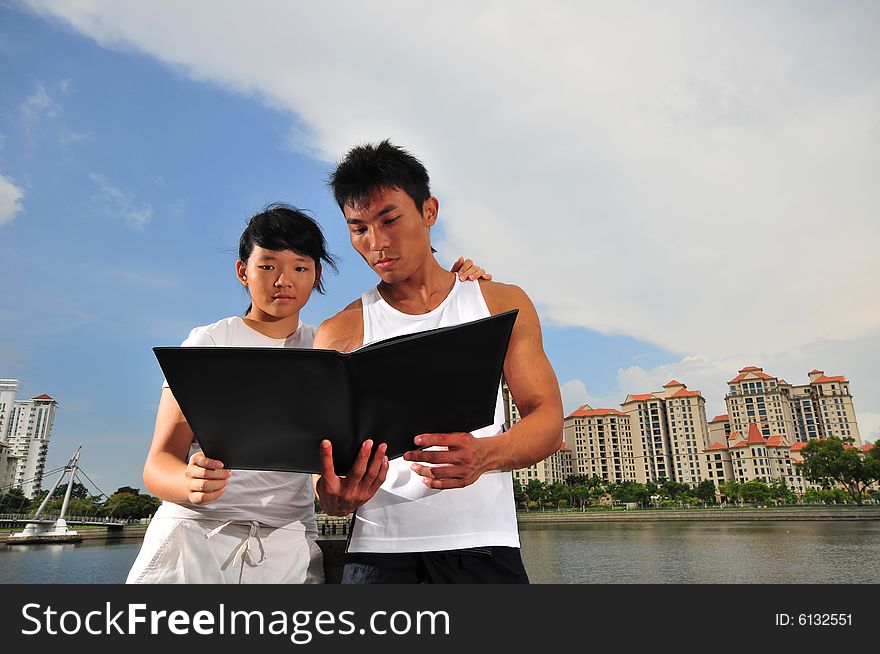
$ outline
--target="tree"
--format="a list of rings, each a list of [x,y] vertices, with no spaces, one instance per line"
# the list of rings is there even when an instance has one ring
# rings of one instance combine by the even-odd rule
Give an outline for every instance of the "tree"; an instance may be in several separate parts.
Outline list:
[[[796,495],[793,490],[788,487],[784,479],[780,477],[773,480],[770,485],[770,496],[778,503],[794,503],[796,500]]]
[[[77,499],[87,498],[89,495],[87,488],[79,482],[74,481],[71,491],[71,498],[79,498]],[[65,496],[67,489],[67,484],[60,484],[55,490],[52,496],[53,498],[63,498]]]
[[[741,489],[742,485],[738,482],[734,481],[727,481],[720,484],[719,489],[723,496],[734,502],[739,502],[741,495]]]
[[[711,480],[702,480],[697,486],[694,492],[696,497],[706,503],[714,503],[716,496],[716,488],[714,482]]]
[[[25,513],[29,507],[30,501],[24,494],[20,487],[12,487],[4,493],[0,494],[0,513]]]
[[[745,502],[760,503],[766,503],[771,496],[771,490],[767,483],[760,479],[754,479],[741,484],[740,494]]]
[[[880,479],[880,464],[876,463],[878,457],[874,452],[877,448],[872,448],[864,457],[858,449],[852,447],[853,439],[849,437],[843,438],[829,437],[820,439],[812,439],[800,450],[804,460],[798,464],[805,478],[829,490],[839,483],[856,503],[861,504],[864,493],[873,481]]]

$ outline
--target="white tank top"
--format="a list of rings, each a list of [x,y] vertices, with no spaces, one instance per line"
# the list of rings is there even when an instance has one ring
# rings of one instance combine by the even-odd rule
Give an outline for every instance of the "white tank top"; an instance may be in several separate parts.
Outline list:
[[[256,521],[265,525],[309,532],[316,532],[314,505],[314,491],[310,474],[242,469],[233,471],[227,488],[223,495],[213,502],[201,505],[163,501],[153,518],[182,518],[191,519]],[[294,334],[285,339],[277,339],[266,336],[250,327],[239,317],[230,317],[209,325],[193,328],[182,347],[205,346],[271,347],[286,348],[312,348],[316,329],[312,326],[301,322]],[[197,442],[192,443],[189,456],[200,450]]]
[[[464,488],[437,490],[427,488],[410,468],[410,462],[398,458],[390,461],[386,480],[375,496],[357,510],[348,551],[382,553],[432,551],[490,546],[520,547],[512,485],[511,472],[493,471],[485,473],[473,484]],[[387,338],[480,319],[491,315],[477,281],[461,282],[456,275],[454,288],[439,306],[426,314],[412,315],[403,313],[390,306],[375,288],[362,296],[364,332],[364,345]],[[492,436],[501,433],[504,417],[500,386],[493,424],[473,432],[474,437]]]

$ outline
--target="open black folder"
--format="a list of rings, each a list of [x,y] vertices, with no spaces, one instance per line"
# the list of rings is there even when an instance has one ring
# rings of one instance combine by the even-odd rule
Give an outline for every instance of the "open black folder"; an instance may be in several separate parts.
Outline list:
[[[319,446],[324,437],[332,442],[335,473],[348,472],[364,439],[373,438],[374,444],[387,443],[389,460],[415,448],[413,437],[421,433],[469,432],[492,424],[509,339],[518,311],[514,310],[472,322],[386,339],[347,353],[316,349],[229,347],[157,347],[153,349],[173,393],[206,456],[221,460],[227,468],[319,472]]]

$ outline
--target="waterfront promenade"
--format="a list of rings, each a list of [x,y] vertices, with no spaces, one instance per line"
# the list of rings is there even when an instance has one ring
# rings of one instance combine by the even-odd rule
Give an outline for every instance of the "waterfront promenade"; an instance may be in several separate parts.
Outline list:
[[[545,511],[517,512],[518,524],[613,522],[657,522],[678,521],[701,522],[740,521],[839,521],[880,520],[880,506],[795,507],[716,507],[693,509],[654,509],[566,511],[565,512]]]

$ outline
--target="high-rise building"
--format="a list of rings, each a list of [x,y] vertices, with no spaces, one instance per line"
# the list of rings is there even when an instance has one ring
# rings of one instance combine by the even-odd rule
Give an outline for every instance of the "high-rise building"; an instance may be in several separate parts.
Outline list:
[[[31,498],[41,491],[43,474],[51,431],[54,421],[57,404],[49,395],[44,394],[28,400],[14,402],[10,417],[6,440],[13,455],[16,459],[12,483],[20,485],[25,496]]]
[[[10,420],[15,399],[20,387],[20,380],[10,379],[0,379],[0,441],[4,441],[7,434]]]
[[[0,379],[0,492],[14,484],[14,477],[18,459],[15,455],[6,437],[11,417],[16,395],[19,389],[19,381],[12,379]]]
[[[791,398],[791,385],[783,380],[765,373],[762,368],[755,366],[747,366],[739,371],[739,374],[728,382],[728,392],[725,399],[727,405],[731,432],[748,433],[750,424],[755,423],[762,437],[769,437],[773,435],[784,435],[790,443],[797,440]]]
[[[701,480],[701,463],[700,454],[709,444],[709,430],[706,422],[705,401],[700,392],[688,390],[686,385],[676,380],[670,380],[661,391],[646,394],[628,395],[622,406],[630,420],[634,449],[636,480],[641,483],[656,482],[663,478],[681,483],[696,484]]]
[[[584,405],[564,419],[563,435],[566,447],[572,452],[573,459],[572,466],[574,475],[598,476],[608,482],[617,483],[636,480],[636,470],[630,420],[626,414],[616,409],[594,409],[588,405]]]
[[[543,460],[525,468],[513,470],[513,480],[523,486],[527,486],[529,481],[534,480],[549,484],[556,483],[563,483],[573,474],[573,466],[572,453],[563,442],[556,452]],[[505,425],[507,429],[518,422],[521,417],[505,381],[502,385],[502,397],[505,415]]]
[[[822,370],[814,369],[808,373],[810,381],[808,385],[792,386],[792,402],[798,439],[805,442],[814,437],[825,437],[852,438],[856,446],[862,445],[848,380],[843,376],[826,376]]]
[[[785,381],[767,374],[759,367],[749,366],[740,370],[738,376],[728,382],[729,391],[726,397],[731,430],[746,434],[751,423],[756,423],[762,436],[782,435],[791,443],[798,441],[807,442],[812,438],[834,436],[842,438],[852,437],[856,445],[862,445],[848,380],[843,376],[826,376],[823,371],[815,369],[808,373],[810,382],[804,385],[792,385]]]

